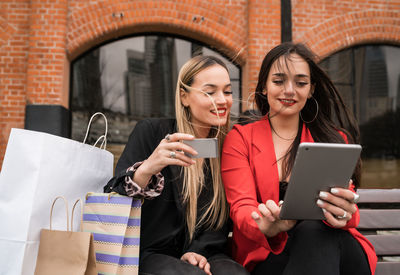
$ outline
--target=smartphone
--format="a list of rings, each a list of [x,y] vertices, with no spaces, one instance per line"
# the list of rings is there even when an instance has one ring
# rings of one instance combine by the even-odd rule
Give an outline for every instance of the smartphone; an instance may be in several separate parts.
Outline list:
[[[190,154],[185,152],[186,155],[192,158],[216,158],[218,155],[218,142],[217,138],[197,138],[199,139],[189,140],[183,140],[183,144],[184,143],[190,146],[195,150],[196,150],[198,154],[194,156]]]

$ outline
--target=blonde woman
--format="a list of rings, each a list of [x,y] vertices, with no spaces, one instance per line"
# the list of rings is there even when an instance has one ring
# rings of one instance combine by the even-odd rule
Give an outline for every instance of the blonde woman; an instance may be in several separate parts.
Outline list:
[[[196,155],[197,151],[180,141],[198,138],[217,137],[221,148],[224,136],[228,129],[230,109],[232,105],[231,83],[226,65],[217,58],[209,56],[196,56],[187,62],[180,71],[177,84],[175,105],[176,111],[176,119],[146,119],[138,123],[133,131],[116,167],[117,176],[110,181],[105,188],[106,192],[113,191],[131,196],[140,196],[145,198],[142,209],[140,255],[140,274],[248,274],[241,266],[223,254],[226,249],[228,210],[223,186],[221,181],[219,157],[214,159],[189,158],[185,153]]]

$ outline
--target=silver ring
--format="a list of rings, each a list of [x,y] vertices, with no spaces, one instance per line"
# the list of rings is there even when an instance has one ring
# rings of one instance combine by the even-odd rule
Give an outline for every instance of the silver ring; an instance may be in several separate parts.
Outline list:
[[[166,139],[168,141],[170,141],[170,134],[168,134],[163,138]]]
[[[175,159],[176,158],[176,154],[175,151],[171,151],[170,154],[170,158]]]
[[[338,219],[345,219],[347,217],[347,213],[345,210],[344,213],[342,216],[337,216]]]
[[[353,193],[354,197],[352,202],[356,204],[359,202],[360,196],[359,194],[355,193]]]

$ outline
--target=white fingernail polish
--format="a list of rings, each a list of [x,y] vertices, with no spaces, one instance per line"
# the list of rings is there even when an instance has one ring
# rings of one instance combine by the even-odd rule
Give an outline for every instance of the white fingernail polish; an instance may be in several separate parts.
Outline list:
[[[324,199],[328,197],[328,196],[327,192],[321,191],[320,190],[319,197],[320,197]]]
[[[339,192],[339,190],[335,188],[333,188],[329,191],[334,194],[338,194]]]
[[[253,212],[252,211],[251,215],[253,219],[259,219],[260,216],[257,214],[259,213]]]
[[[324,203],[323,204],[322,200],[318,199],[316,203],[318,204],[316,205],[322,206]]]
[[[322,209],[323,213],[326,213],[327,212],[323,207]]]

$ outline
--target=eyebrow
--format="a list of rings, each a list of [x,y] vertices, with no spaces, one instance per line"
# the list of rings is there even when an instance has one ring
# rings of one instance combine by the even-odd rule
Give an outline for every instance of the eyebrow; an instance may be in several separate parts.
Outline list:
[[[273,76],[283,77],[287,75],[283,73],[274,73]],[[295,77],[309,77],[309,75],[303,74],[296,74]]]
[[[217,85],[213,84],[207,84],[209,83],[205,84],[204,83],[203,87],[206,86],[206,87],[217,88]],[[224,86],[225,87],[229,87],[233,85],[230,83]]]

